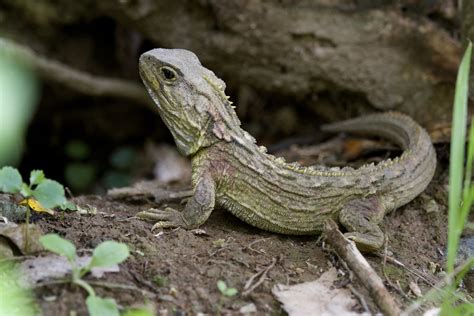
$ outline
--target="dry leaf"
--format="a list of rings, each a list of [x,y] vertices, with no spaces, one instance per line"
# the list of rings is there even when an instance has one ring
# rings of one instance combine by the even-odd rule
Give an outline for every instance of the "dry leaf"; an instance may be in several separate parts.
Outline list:
[[[48,280],[62,278],[71,273],[72,269],[70,263],[65,256],[50,255],[45,257],[39,257],[26,260],[21,263],[22,281],[26,286],[31,287],[40,282]],[[91,271],[91,275],[96,278],[101,278],[105,272],[118,272],[119,268],[117,264],[110,267],[100,268],[93,268]],[[76,259],[76,264],[81,268],[87,265],[91,261],[91,256],[84,256]]]
[[[43,235],[43,233],[39,227],[39,226],[33,224],[29,224],[28,239],[26,242],[25,238],[25,234],[26,224],[22,224],[18,225],[13,223],[0,223],[0,236],[4,237],[20,250],[22,254],[32,254],[43,250],[42,246],[39,243],[39,237]]]
[[[54,211],[48,208],[43,207],[40,202],[33,198],[33,197],[30,197],[26,198],[19,203],[21,205],[27,206],[31,209],[39,213],[43,212],[52,215],[54,215]]]
[[[272,291],[278,300],[283,303],[283,309],[287,312],[289,316],[310,316],[314,315],[339,316],[365,315],[352,311],[354,307],[358,304],[356,300],[352,298],[351,292],[343,288],[336,288],[332,285],[337,279],[337,272],[334,267],[322,274],[318,280],[295,285],[291,286],[287,286],[279,284],[274,287]]]
[[[422,293],[420,288],[419,287],[416,282],[410,281],[408,285],[413,294],[417,297],[422,297]]]

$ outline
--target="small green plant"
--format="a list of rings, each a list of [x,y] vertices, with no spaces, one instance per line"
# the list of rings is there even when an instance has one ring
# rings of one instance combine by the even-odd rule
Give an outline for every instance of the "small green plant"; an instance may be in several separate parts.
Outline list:
[[[86,303],[90,316],[119,316],[118,307],[114,299],[97,297],[93,289],[82,277],[89,272],[95,267],[108,267],[123,262],[129,255],[129,248],[124,244],[113,241],[106,241],[100,244],[93,250],[93,254],[89,263],[85,266],[81,268],[77,265],[76,260],[77,259],[76,248],[73,243],[55,234],[48,234],[41,237],[40,241],[44,248],[55,253],[66,257],[70,263],[72,268],[72,278],[71,282],[81,287],[87,291],[88,295]]]
[[[167,285],[168,283],[168,279],[166,277],[158,275],[155,275],[152,279],[153,283],[157,286],[159,287],[163,287]]]
[[[217,287],[223,296],[227,297],[231,297],[236,295],[238,292],[239,291],[235,288],[229,288],[224,280],[219,280],[217,283]]]
[[[466,165],[464,168],[467,121],[468,112],[467,108],[468,98],[469,74],[472,50],[472,43],[469,43],[459,69],[456,87],[453,115],[450,156],[449,193],[449,219],[447,269],[448,274],[454,270],[454,264],[461,234],[464,228],[471,205],[474,192],[474,187],[471,186],[474,140],[472,135],[474,127],[471,123],[470,138],[468,148],[468,155],[466,161]]]
[[[454,294],[458,285],[464,276],[474,264],[474,258],[472,257],[467,260],[458,273],[455,273],[455,269],[454,265],[459,246],[460,237],[467,223],[468,215],[474,201],[474,187],[471,183],[472,177],[472,171],[474,160],[474,116],[471,120],[471,127],[469,133],[466,157],[466,138],[468,114],[468,98],[469,78],[472,50],[472,44],[470,41],[460,65],[457,78],[453,111],[452,131],[451,138],[449,178],[449,199],[448,222],[448,236],[447,259],[446,270],[449,275],[453,275],[452,280],[448,285],[448,292],[443,301],[440,315],[463,315],[462,313],[466,308],[474,311],[474,305],[467,303],[460,304],[453,306],[458,297]]]
[[[469,258],[455,269],[455,262],[461,235],[465,227],[470,224],[467,221],[469,212],[474,202],[474,187],[471,183],[474,159],[474,118],[471,119],[471,127],[469,133],[469,142],[467,146],[467,157],[466,153],[467,109],[470,64],[472,51],[472,43],[469,43],[459,68],[455,92],[450,153],[448,230],[447,262],[446,267],[447,276],[443,282],[429,291],[419,300],[411,305],[404,313],[408,315],[420,307],[423,302],[441,302],[441,310],[439,315],[444,316],[474,315],[474,306],[461,291],[456,291],[464,276],[474,265],[474,257]]]
[[[152,309],[148,308],[144,307],[146,308],[131,309],[127,311],[122,315],[124,316],[154,316],[155,314]]]
[[[25,198],[32,197],[40,203],[42,207],[48,209],[56,207],[69,208],[73,206],[66,200],[64,187],[56,181],[46,178],[43,171],[39,170],[34,170],[30,172],[29,184],[24,183],[21,175],[18,170],[9,166],[7,166],[0,169],[0,191],[7,193],[19,193],[25,197]]]
[[[50,209],[58,206],[64,209],[75,209],[74,205],[66,200],[64,187],[56,181],[46,178],[43,171],[39,170],[34,170],[30,172],[29,184],[24,183],[21,175],[17,169],[9,166],[5,166],[0,171],[0,191],[7,193],[19,193],[26,198],[19,204],[26,206],[26,224],[24,229],[25,251],[29,252],[29,222],[31,209],[40,212],[45,212],[52,215],[55,213]]]
[[[0,315],[14,315],[31,316],[38,315],[39,308],[35,302],[33,294],[31,290],[23,287],[19,282],[21,273],[13,263],[4,261],[0,263]]]
[[[238,294],[238,290],[237,289],[232,287],[228,287],[227,283],[223,280],[219,280],[217,283],[217,287],[221,295],[218,302],[217,307],[216,314],[219,315],[221,314],[221,309],[223,302],[224,298],[228,297],[226,298],[232,297]]]

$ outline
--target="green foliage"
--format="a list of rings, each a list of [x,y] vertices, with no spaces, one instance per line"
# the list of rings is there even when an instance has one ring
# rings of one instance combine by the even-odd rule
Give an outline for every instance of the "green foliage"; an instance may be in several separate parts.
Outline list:
[[[461,234],[465,228],[473,225],[467,221],[469,212],[474,202],[474,187],[471,182],[474,157],[474,118],[471,119],[471,127],[469,133],[469,142],[467,148],[467,157],[465,157],[466,150],[467,112],[468,88],[469,73],[472,50],[472,43],[469,43],[459,68],[456,86],[453,114],[450,157],[449,192],[447,263],[446,269],[448,273],[441,288],[435,287],[429,291],[421,298],[410,306],[403,314],[410,315],[424,303],[429,302],[441,302],[441,310],[439,315],[443,316],[474,315],[474,304],[468,300],[462,291],[458,291],[457,288],[465,274],[474,266],[474,257],[470,257],[455,269],[454,265],[458,251]]]
[[[124,244],[113,241],[105,241],[100,244],[94,249],[92,258],[89,264],[81,269],[77,275],[77,276],[81,276],[89,272],[93,267],[108,267],[123,262],[130,255],[128,247]],[[52,252],[66,257],[72,264],[74,271],[79,269],[75,263],[76,257],[76,247],[69,241],[62,238],[56,234],[46,234],[39,239],[43,247]]]
[[[4,262],[0,264],[0,315],[12,315],[33,316],[38,314],[39,310],[35,302],[33,294],[31,290],[24,288],[19,284],[20,274],[18,269],[13,264]]]
[[[41,183],[37,185],[32,194],[44,207],[51,208],[58,206],[64,205],[67,201],[65,197],[65,193],[64,188],[61,184],[56,181],[48,179],[44,179]]]
[[[471,128],[469,134],[469,143],[467,147],[467,158],[465,155],[466,151],[465,147],[466,141],[467,124],[469,75],[472,51],[472,42],[469,43],[460,65],[457,78],[453,114],[450,157],[449,193],[448,230],[447,269],[448,274],[454,274],[454,265],[461,235],[466,225],[469,212],[474,201],[474,186],[471,185],[472,170],[472,166],[474,159],[474,119],[471,120]],[[468,315],[464,312],[468,309],[474,314],[474,305],[467,303],[455,305],[456,297],[455,292],[457,286],[467,272],[474,264],[472,256],[467,262],[467,266],[453,278],[453,281],[448,284],[448,290],[441,307],[441,315]],[[463,165],[466,157],[466,166]]]
[[[40,237],[40,242],[43,246],[46,249],[59,255],[65,256],[72,264],[75,264],[76,256],[76,248],[74,244],[68,240],[64,239],[59,236],[55,234],[48,234]]]
[[[464,304],[459,304],[455,306],[451,306],[451,305],[445,307],[443,306],[440,316],[461,316],[474,315],[474,304],[470,303],[462,303]]]
[[[64,206],[68,204],[65,194],[64,187],[56,181],[46,178],[43,171],[39,170],[35,170],[31,171],[29,181],[30,181],[29,185],[23,182],[22,178],[17,169],[7,166],[0,169],[0,191],[8,193],[19,193],[26,197],[33,196],[44,208],[52,208],[60,206]]]
[[[72,282],[86,290],[88,294],[86,302],[90,316],[115,316],[120,314],[115,300],[108,298],[101,298],[96,296],[92,287],[84,280],[81,277],[90,271],[93,267],[108,267],[123,262],[129,255],[129,248],[124,244],[113,241],[106,241],[101,243],[94,249],[92,258],[89,264],[82,268],[79,268],[76,263],[76,247],[69,241],[55,234],[48,234],[41,237],[40,241],[44,248],[55,253],[66,257],[72,265]]]
[[[459,241],[470,206],[468,207],[464,206],[462,207],[468,210],[464,211],[461,207],[463,198],[466,201],[469,197],[468,195],[470,190],[468,187],[463,189],[463,183],[466,133],[467,121],[467,109],[470,65],[471,61],[472,47],[472,43],[469,43],[460,65],[456,85],[453,113],[450,156],[449,195],[449,213],[448,220],[449,222],[448,237],[447,273],[451,273],[454,269],[454,264]],[[465,183],[470,183],[471,174],[466,174],[469,179],[465,179]],[[467,160],[472,162],[472,156]],[[470,165],[467,169],[472,168]]]
[[[38,100],[39,84],[34,72],[24,63],[15,57],[15,51],[10,49],[3,39],[0,39],[0,117],[1,121],[0,126],[0,167],[6,165],[17,164],[21,156],[23,149],[26,130],[35,108]]]
[[[30,174],[30,179],[29,179],[31,187],[33,185],[37,185],[41,183],[46,179],[45,176],[44,172],[41,170],[32,170]]]
[[[97,246],[94,250],[92,260],[89,267],[105,267],[110,266],[121,263],[130,255],[128,247],[124,244],[113,241],[105,241]]]
[[[155,285],[161,287],[166,286],[168,282],[168,279],[166,277],[158,275],[155,275],[152,280]]]
[[[102,298],[95,296],[90,296],[86,298],[86,303],[90,316],[120,316],[119,311],[116,303],[114,299],[110,298]]]
[[[145,308],[140,308],[136,309],[132,309],[127,311],[122,315],[125,316],[154,316],[155,314],[154,312],[149,309]]]
[[[224,280],[220,280],[217,282],[217,286],[219,290],[223,296],[230,297],[235,296],[238,292],[239,291],[235,288],[229,288]]]
[[[0,190],[6,193],[16,193],[20,192],[22,185],[22,178],[18,170],[12,167],[7,166],[0,169]]]

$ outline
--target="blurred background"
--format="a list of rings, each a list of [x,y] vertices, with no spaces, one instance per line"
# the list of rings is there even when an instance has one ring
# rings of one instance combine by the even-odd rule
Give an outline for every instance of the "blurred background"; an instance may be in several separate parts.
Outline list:
[[[227,83],[226,93],[231,96],[244,128],[256,137],[259,143],[279,151],[292,144],[315,143],[321,138],[317,128],[320,124],[380,110],[395,110],[408,113],[428,129],[436,141],[443,141],[443,134],[436,133],[449,125],[456,69],[465,39],[473,32],[474,9],[471,1],[441,0],[316,0],[306,1],[234,0],[230,1],[208,0],[191,1],[137,0],[68,1],[64,0],[0,0],[0,166],[15,165],[24,175],[33,169],[43,169],[47,176],[66,184],[74,193],[102,192],[107,188],[126,185],[135,179],[160,178],[166,182],[182,179],[190,175],[174,149],[171,136],[154,109],[139,80],[137,62],[141,53],[156,47],[189,49],[196,53],[204,65],[212,70]]]

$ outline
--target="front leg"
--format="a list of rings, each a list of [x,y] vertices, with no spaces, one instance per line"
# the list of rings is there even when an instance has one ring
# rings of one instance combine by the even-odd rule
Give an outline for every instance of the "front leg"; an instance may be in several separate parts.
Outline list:
[[[182,213],[171,208],[167,208],[164,210],[151,210],[138,213],[137,216],[143,219],[156,220],[156,224],[152,228],[152,230],[156,228],[166,228],[181,227],[189,229],[198,227],[204,223],[209,217],[215,205],[215,182],[209,173],[204,173],[194,188],[194,194],[188,201]]]

